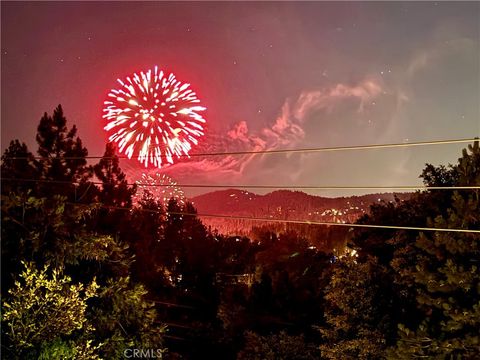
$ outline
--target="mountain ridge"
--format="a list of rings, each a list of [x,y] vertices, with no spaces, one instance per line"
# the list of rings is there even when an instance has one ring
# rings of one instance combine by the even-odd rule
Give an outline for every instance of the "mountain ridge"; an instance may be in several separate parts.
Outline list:
[[[250,191],[232,188],[232,189],[219,190],[196,196],[191,199],[199,214],[237,216],[267,219],[294,220],[322,221],[347,223],[356,221],[362,215],[368,213],[371,205],[382,201],[391,202],[397,198],[401,201],[410,197],[412,193],[375,193],[371,194],[336,197],[332,198],[308,194],[302,191],[278,190],[262,195]],[[203,217],[204,224],[227,234],[246,233],[252,226],[251,221],[236,221],[211,217]]]

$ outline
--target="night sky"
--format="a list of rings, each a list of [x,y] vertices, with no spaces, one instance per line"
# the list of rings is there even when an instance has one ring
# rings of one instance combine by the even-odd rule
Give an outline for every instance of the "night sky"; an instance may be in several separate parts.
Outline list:
[[[192,151],[264,150],[468,138],[480,135],[479,86],[479,34],[480,2],[383,3],[257,2],[134,3],[64,2],[39,3],[2,2],[1,30],[2,150],[14,137],[26,142],[33,152],[36,148],[34,138],[39,119],[45,111],[50,112],[61,103],[70,125],[76,124],[90,155],[102,155],[106,138],[102,116],[103,101],[111,88],[117,86],[115,79],[156,66],[175,73],[178,79],[192,84],[207,110],[204,115],[208,122],[202,144]],[[163,170],[181,183],[222,184],[387,186],[420,184],[419,174],[425,163],[443,164],[456,162],[463,144],[413,148],[313,154],[216,157],[179,163]],[[142,166],[134,159],[121,162],[133,181],[141,174]],[[332,196],[340,192],[324,191],[316,194]]]

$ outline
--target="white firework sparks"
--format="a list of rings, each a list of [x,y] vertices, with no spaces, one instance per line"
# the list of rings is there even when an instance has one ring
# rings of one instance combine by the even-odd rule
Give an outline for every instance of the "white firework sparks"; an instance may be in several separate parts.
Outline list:
[[[179,205],[185,205],[186,199],[185,195],[183,191],[172,178],[164,174],[156,173],[152,176],[144,173],[141,178],[141,180],[136,181],[137,185],[137,194],[135,195],[134,202],[137,203],[145,196],[160,202],[164,205],[167,205],[170,199],[175,199]]]
[[[111,134],[108,140],[118,143],[119,151],[129,158],[136,157],[146,168],[150,163],[159,168],[166,164],[174,164],[174,157],[188,156],[192,146],[198,144],[198,138],[204,135],[203,125],[206,121],[200,113],[206,110],[201,104],[195,92],[189,88],[191,84],[178,82],[173,74],[166,75],[156,67],[154,69],[132,75],[124,80],[117,80],[121,86],[119,89],[112,89],[108,95],[108,99],[104,103],[105,107],[103,116],[108,122],[104,129]]]

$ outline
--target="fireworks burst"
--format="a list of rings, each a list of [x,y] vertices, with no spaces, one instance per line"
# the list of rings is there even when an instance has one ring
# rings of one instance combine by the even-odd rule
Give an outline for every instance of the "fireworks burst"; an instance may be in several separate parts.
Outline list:
[[[183,191],[172,178],[164,174],[157,173],[153,176],[143,173],[140,181],[136,181],[138,188],[134,201],[136,203],[146,195],[147,198],[151,198],[161,202],[166,206],[171,198],[175,199],[179,205],[184,205],[186,200],[185,195]]]
[[[136,73],[124,80],[117,80],[121,86],[119,89],[112,89],[108,95],[108,99],[104,103],[105,107],[103,116],[108,122],[104,129],[112,133],[109,137],[109,141],[117,142],[120,152],[125,154],[129,158],[135,157],[147,167],[149,163],[159,168],[166,163],[174,164],[173,158],[188,154],[193,145],[197,145],[199,137],[203,136],[203,125],[206,121],[200,113],[207,109],[201,106],[195,92],[189,89],[190,84],[178,81],[173,74],[166,75],[156,67],[151,71]]]

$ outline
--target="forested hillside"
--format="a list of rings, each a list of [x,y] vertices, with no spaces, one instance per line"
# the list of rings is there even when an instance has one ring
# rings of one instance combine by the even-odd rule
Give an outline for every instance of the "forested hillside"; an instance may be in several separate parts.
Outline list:
[[[40,119],[36,139],[39,148],[31,150],[20,140],[12,141],[2,157],[1,173],[2,217],[2,359],[122,359],[134,349],[148,350],[150,358],[181,359],[404,359],[420,358],[441,359],[478,359],[480,355],[480,205],[480,149],[478,141],[464,149],[456,164],[445,166],[427,165],[420,175],[427,186],[470,187],[466,189],[415,192],[407,199],[378,200],[355,223],[359,226],[341,229],[311,224],[308,236],[292,228],[274,229],[259,223],[250,237],[225,235],[203,224],[191,202],[181,205],[172,200],[166,205],[148,195],[132,206],[135,187],[129,186],[113,145],[107,144],[103,158],[94,163],[87,162],[88,153],[75,126],[69,125],[60,106]],[[367,225],[394,225],[398,228],[372,228]],[[238,196],[252,196],[256,205],[261,197],[240,192]],[[281,193],[282,197],[300,195],[295,193]],[[252,214],[263,209],[245,208]]]

